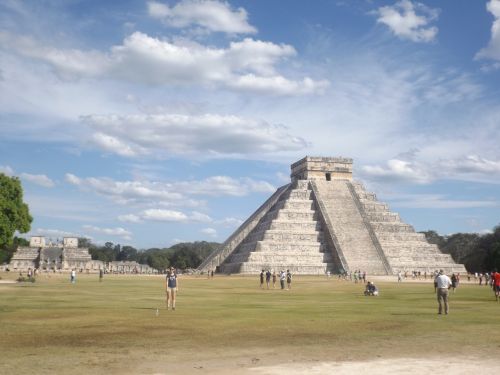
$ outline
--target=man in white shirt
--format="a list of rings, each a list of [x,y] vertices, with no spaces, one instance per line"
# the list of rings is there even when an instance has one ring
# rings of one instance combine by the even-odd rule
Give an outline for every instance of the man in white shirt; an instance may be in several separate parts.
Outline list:
[[[437,297],[439,308],[438,314],[442,314],[442,308],[444,303],[445,310],[445,314],[448,314],[449,310],[448,295],[448,291],[452,284],[451,279],[446,275],[445,275],[443,270],[440,270],[438,274],[435,279],[435,283],[437,292]]]

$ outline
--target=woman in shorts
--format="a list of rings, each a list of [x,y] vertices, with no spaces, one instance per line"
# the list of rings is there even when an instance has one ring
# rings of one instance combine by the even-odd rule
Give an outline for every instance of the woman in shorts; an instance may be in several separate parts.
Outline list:
[[[166,298],[167,306],[167,311],[171,306],[173,311],[174,309],[175,311],[176,298],[176,294],[178,290],[178,282],[176,273],[174,267],[171,267],[169,272],[167,273],[166,280],[166,286],[167,300]]]

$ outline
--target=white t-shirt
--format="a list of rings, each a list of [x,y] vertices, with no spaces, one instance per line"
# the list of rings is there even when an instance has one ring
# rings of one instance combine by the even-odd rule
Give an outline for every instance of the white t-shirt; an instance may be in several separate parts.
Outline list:
[[[444,288],[448,289],[452,284],[451,280],[447,275],[441,274],[435,278],[435,280],[437,283],[437,288]]]

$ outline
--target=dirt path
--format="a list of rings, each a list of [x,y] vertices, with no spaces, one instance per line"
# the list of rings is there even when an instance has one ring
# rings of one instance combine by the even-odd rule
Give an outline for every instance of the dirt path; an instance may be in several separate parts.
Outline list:
[[[305,374],[318,375],[350,375],[358,373],[368,373],[372,375],[413,375],[430,374],[438,372],[442,374],[465,375],[475,374],[480,367],[482,373],[491,373],[500,368],[499,360],[482,357],[464,357],[446,356],[442,358],[437,357],[431,358],[401,358],[381,359],[362,361],[347,361],[325,362],[314,361],[304,362],[292,362],[262,366],[257,363],[252,364],[247,362],[248,358],[241,360],[247,364],[232,362],[222,358],[216,363],[211,361],[198,364],[189,368],[182,368],[184,373],[197,374],[195,373],[206,374],[231,375],[235,374],[250,375],[301,375]],[[168,370],[161,370],[139,371],[140,374],[155,375],[167,375],[173,368],[167,365]]]
[[[429,374],[437,372],[441,374],[467,375],[475,373],[480,368],[481,372],[488,373],[500,369],[500,364],[498,360],[487,359],[483,358],[466,358],[447,357],[443,358],[426,358],[422,359],[416,358],[383,359],[368,361],[346,362],[299,363],[270,366],[249,368],[248,373],[263,375],[288,374],[288,375],[309,374],[320,375],[324,374],[349,375],[357,373],[367,372],[373,375],[408,374]]]

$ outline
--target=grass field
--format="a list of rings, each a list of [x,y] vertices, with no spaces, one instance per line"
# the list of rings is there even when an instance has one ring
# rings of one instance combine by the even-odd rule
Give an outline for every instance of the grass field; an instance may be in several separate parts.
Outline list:
[[[107,275],[101,284],[96,275],[78,275],[76,285],[69,284],[69,275],[40,275],[36,283],[0,284],[0,374],[41,374],[64,373],[78,374],[193,373],[232,372],[250,367],[280,363],[327,361],[347,361],[403,357],[422,358],[442,355],[471,357],[479,360],[500,354],[500,307],[489,288],[464,284],[451,297],[451,310],[449,316],[438,316],[432,283],[409,283],[377,282],[382,294],[378,297],[363,297],[363,285],[318,277],[295,277],[292,291],[260,290],[257,277],[220,276],[208,281],[205,277],[181,277],[176,311],[167,311],[165,307],[163,278],[155,276],[129,276]],[[4,281],[15,275],[0,274]]]

